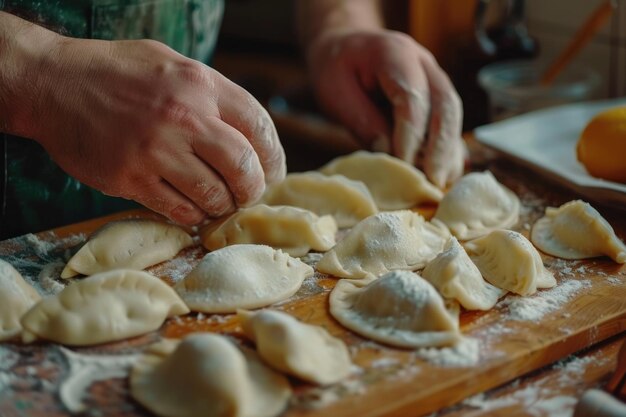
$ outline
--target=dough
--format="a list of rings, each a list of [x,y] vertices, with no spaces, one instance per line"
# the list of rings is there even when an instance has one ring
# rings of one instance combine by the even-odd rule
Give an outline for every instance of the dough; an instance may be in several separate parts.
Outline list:
[[[626,246],[616,235],[610,224],[589,204],[580,200],[576,200],[567,203],[558,208],[548,207],[544,217],[540,219],[534,224],[531,234],[531,240],[537,248],[548,254],[565,259],[582,259],[606,255],[610,257],[616,262],[622,264],[626,262]]]
[[[354,180],[362,181],[367,186],[380,210],[397,210],[411,208],[426,202],[439,202],[443,196],[443,192],[429,182],[421,171],[402,160],[383,153],[373,153],[365,151],[358,151],[349,155],[336,158],[319,170],[326,175],[337,174],[343,175]]]
[[[132,397],[152,412],[162,417],[269,417],[276,416],[284,410],[291,395],[291,389],[286,378],[263,364],[255,353],[247,349],[240,349],[225,337],[216,334],[204,333],[196,333],[188,336],[179,343],[175,341],[161,342],[146,351],[133,368],[130,377],[130,390]]]
[[[506,230],[496,230],[485,236],[466,243],[465,249],[478,268],[485,279],[495,286],[523,296],[530,295],[536,292],[537,288],[551,288],[557,284],[553,274],[545,268],[538,252],[524,236],[517,232]]]
[[[318,271],[339,277],[348,278],[362,278],[369,274],[380,275],[392,270],[416,270],[422,268],[442,250],[450,234],[446,227],[441,222],[429,223],[419,214],[408,211],[384,212],[370,217],[356,225],[337,245],[323,256],[316,266]]]
[[[0,259],[0,341],[5,341],[18,337],[22,330],[20,319],[24,313],[30,309],[41,298],[35,289],[25,281],[21,275],[12,265],[5,261]]]
[[[159,328],[166,318],[189,313],[189,310],[173,289],[159,279],[143,271],[127,270],[114,270],[97,274],[71,284],[56,295],[42,300],[24,315],[20,322],[24,328],[23,340],[27,343],[39,338],[50,340],[66,345],[85,346],[121,340],[147,333]]]
[[[363,280],[340,280],[330,294],[330,311],[332,316],[344,326],[362,336],[397,347],[412,348],[452,345],[457,343],[460,339],[458,316],[458,305],[450,305],[451,311],[448,310],[443,300],[432,285],[415,273],[407,271],[393,271],[379,278],[370,277]]]
[[[321,216],[326,215],[333,215],[339,227],[351,227],[363,219],[378,212],[376,205],[370,193],[363,183],[351,180],[341,175],[326,176],[317,172],[289,173],[282,182],[269,186],[263,196],[261,202],[270,205],[284,205],[300,207],[311,211]]]
[[[493,230],[511,227],[518,221],[520,206],[520,202],[518,198],[512,191],[501,185],[489,171],[481,173],[476,172],[465,175],[454,185],[441,201],[434,217],[445,223],[453,234],[460,240],[468,240],[485,235]]]
[[[69,278],[79,274],[90,275],[110,270],[123,268],[140,270],[172,258],[182,249],[193,244],[192,238],[184,231],[176,226],[151,220],[126,220],[108,223],[93,234],[89,240],[70,260],[61,274],[61,278]]]
[[[506,292],[486,282],[482,277],[481,273],[455,238],[451,237],[446,244],[444,251],[428,264],[422,272],[423,278],[430,282],[440,293],[443,297],[456,300],[465,308],[469,310],[490,310]]]
[[[318,251],[326,251],[334,246],[337,225],[333,217],[328,215],[319,217],[314,213],[297,207],[257,205],[249,208],[241,209],[232,215],[222,220],[209,225],[201,234],[203,245],[211,251],[222,248],[229,245],[251,243],[268,245],[276,249],[280,249],[292,256],[304,256],[312,249]]]
[[[181,281],[175,285],[175,289],[193,311],[212,313],[229,313],[241,309],[260,308],[288,298],[299,289],[304,279],[313,275],[313,269],[298,259],[293,258],[279,250],[275,250],[268,246],[261,245],[239,244],[226,247],[207,254],[197,266]]]
[[[307,381],[323,385],[335,383],[345,378],[350,374],[351,360],[347,347],[341,340],[332,336],[322,327],[302,323],[286,313],[275,311],[266,310],[256,313],[240,310],[238,314],[245,335],[256,343],[258,354],[273,368]]]

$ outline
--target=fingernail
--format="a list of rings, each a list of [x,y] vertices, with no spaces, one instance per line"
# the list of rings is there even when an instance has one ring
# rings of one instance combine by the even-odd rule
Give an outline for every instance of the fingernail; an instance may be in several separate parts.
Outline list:
[[[174,209],[171,213],[169,217],[173,220],[182,224],[191,225],[197,224],[201,222],[206,218],[206,214],[194,206],[187,204],[182,204]]]

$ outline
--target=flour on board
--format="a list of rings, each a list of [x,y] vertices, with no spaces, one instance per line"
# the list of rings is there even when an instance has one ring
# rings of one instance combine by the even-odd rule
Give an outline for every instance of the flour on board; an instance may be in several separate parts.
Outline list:
[[[463,337],[460,342],[453,346],[441,348],[424,348],[416,350],[414,355],[431,363],[437,365],[444,367],[468,367],[476,365],[479,361],[480,357],[480,342],[476,339],[467,337]]]
[[[534,295],[529,297],[523,297],[510,295],[498,303],[497,307],[508,307],[508,312],[504,315],[504,319],[520,321],[537,321],[549,313],[556,311],[582,289],[591,287],[591,280],[583,280],[571,279],[560,283],[552,289],[540,291]]]
[[[72,413],[78,413],[85,411],[86,407],[82,401],[88,388],[96,381],[105,380],[115,378],[123,378],[127,377],[130,367],[139,359],[139,354],[119,355],[87,355],[78,353],[59,346],[59,350],[63,353],[67,360],[69,367],[69,373],[61,385],[59,391],[59,396],[64,406]]]

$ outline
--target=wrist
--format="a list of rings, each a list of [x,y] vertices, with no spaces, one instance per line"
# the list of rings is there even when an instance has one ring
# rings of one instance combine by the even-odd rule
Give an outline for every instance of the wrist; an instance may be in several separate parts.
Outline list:
[[[320,65],[324,65],[337,60],[341,60],[348,55],[352,55],[349,51],[354,51],[355,48],[361,49],[365,49],[369,40],[386,31],[383,27],[361,28],[341,27],[343,28],[329,28],[321,32],[308,46],[305,52],[305,57],[308,68],[313,74],[318,70]]]
[[[351,32],[377,30],[384,28],[384,24],[378,0],[319,0],[315,1],[300,1],[298,8],[298,18],[300,25],[300,33],[303,46],[306,52],[313,44],[319,44],[323,39],[342,34],[346,34]]]
[[[44,86],[43,82],[47,69],[44,63],[45,57],[53,51],[62,37],[55,33],[44,28],[6,13],[0,12],[0,115],[0,130],[4,132],[33,139],[36,139],[43,123],[41,119],[41,107],[40,103]]]

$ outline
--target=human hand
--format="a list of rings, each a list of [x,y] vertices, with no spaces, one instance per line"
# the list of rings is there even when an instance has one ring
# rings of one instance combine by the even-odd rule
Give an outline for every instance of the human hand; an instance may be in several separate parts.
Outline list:
[[[134,200],[180,223],[197,224],[207,216],[219,216],[255,202],[262,195],[266,184],[283,179],[286,170],[284,153],[272,121],[262,106],[247,92],[207,66],[183,56],[156,41],[103,41],[62,38],[56,47],[48,52],[35,87],[37,92],[36,109],[38,129],[32,134],[66,172],[84,183],[110,195]]]
[[[423,169],[431,181],[441,188],[455,180],[464,172],[465,146],[461,138],[462,122],[462,103],[448,77],[430,53],[410,37],[402,33],[379,29],[355,31],[329,31],[321,34],[309,45],[308,60],[317,97],[323,107],[356,135],[364,146],[375,150],[388,152],[411,163],[417,163],[418,153],[423,146]],[[375,103],[375,96],[381,92],[392,108],[393,129],[383,107]],[[424,144],[424,137],[428,128],[428,140]]]

